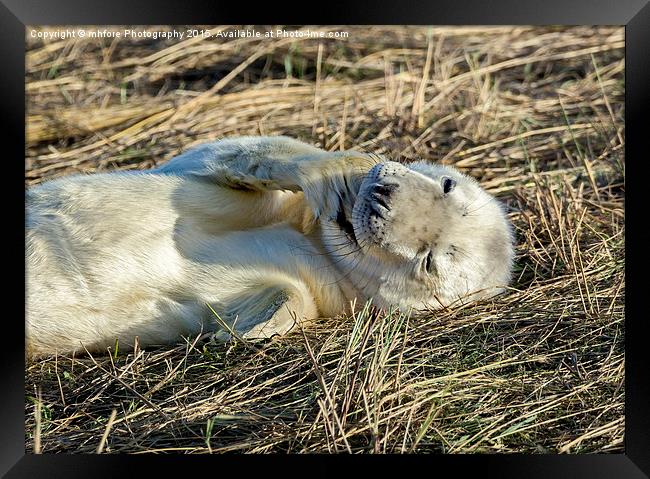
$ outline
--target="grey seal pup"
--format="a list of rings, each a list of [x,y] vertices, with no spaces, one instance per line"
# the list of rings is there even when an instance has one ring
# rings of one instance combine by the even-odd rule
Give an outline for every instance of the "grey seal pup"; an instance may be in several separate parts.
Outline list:
[[[158,169],[71,176],[46,182],[26,191],[26,345],[28,357],[80,351],[101,351],[119,340],[120,350],[131,348],[137,336],[142,346],[176,342],[183,336],[213,331],[220,340],[234,335],[252,340],[290,332],[298,323],[350,312],[353,304],[359,305],[369,300],[377,307],[416,311],[434,309],[496,295],[509,283],[513,258],[513,234],[502,205],[475,181],[450,167],[419,161],[404,165],[378,155],[353,151],[327,152],[286,136],[229,138],[192,148]]]

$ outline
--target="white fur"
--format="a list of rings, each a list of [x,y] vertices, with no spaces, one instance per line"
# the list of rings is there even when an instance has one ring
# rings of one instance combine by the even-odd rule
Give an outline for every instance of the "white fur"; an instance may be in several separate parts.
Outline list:
[[[133,345],[136,335],[142,345],[171,343],[181,336],[223,329],[210,308],[217,312],[230,329],[251,339],[286,333],[299,321],[347,312],[353,298],[360,304],[371,298],[380,308],[393,304],[405,308],[435,307],[454,300],[481,289],[502,287],[508,281],[512,254],[510,229],[498,204],[475,183],[448,168],[419,164],[400,170],[400,177],[387,177],[403,184],[393,198],[382,231],[392,238],[390,244],[368,241],[355,245],[335,222],[342,204],[359,238],[364,235],[364,219],[352,211],[372,200],[365,196],[376,163],[395,165],[379,157],[355,152],[328,153],[287,137],[242,137],[215,142],[192,149],[157,170],[72,176],[48,182],[27,191],[26,249],[27,295],[26,335],[29,356],[82,350],[101,351],[119,339],[120,349]],[[463,263],[444,256],[436,257],[437,275],[422,275],[417,249],[430,240],[426,232],[410,230],[424,224],[451,243],[463,240],[463,248],[486,251]],[[458,181],[458,202],[441,202],[439,176],[452,173]],[[489,203],[469,226],[450,214],[478,200]],[[443,216],[449,227],[440,228]]]

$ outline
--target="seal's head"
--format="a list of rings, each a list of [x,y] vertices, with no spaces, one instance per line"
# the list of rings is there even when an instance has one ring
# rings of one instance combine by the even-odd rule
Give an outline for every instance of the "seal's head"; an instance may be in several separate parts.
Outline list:
[[[510,279],[513,255],[513,237],[511,227],[499,202],[480,187],[476,181],[447,166],[418,162],[406,165],[390,161],[382,161],[354,182],[356,195],[342,195],[338,210],[322,223],[326,246],[337,268],[356,285],[358,289],[378,307],[398,306],[403,309],[424,310],[491,296],[500,292]]]

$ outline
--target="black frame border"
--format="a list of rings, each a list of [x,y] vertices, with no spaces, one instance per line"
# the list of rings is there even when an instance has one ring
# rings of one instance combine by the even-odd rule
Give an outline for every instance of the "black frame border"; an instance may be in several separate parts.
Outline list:
[[[471,456],[450,455],[362,458],[317,455],[283,458],[279,460],[298,463],[324,475],[342,471],[349,466],[404,472],[413,463],[439,471],[441,466],[455,474],[472,471],[484,475],[506,478],[569,477],[579,478],[650,477],[650,364],[644,343],[646,323],[642,293],[643,272],[648,270],[648,256],[642,248],[650,239],[638,218],[643,212],[644,177],[648,169],[644,156],[644,130],[645,108],[650,105],[650,4],[649,0],[486,0],[440,0],[414,5],[398,0],[382,0],[380,4],[362,0],[338,4],[311,5],[314,10],[306,14],[304,3],[252,5],[234,2],[202,0],[138,0],[101,2],[97,0],[62,0],[43,2],[36,0],[0,0],[0,58],[3,70],[0,76],[1,116],[4,160],[3,173],[11,178],[1,189],[0,205],[11,205],[3,214],[3,236],[18,252],[24,241],[24,171],[17,158],[24,157],[25,133],[25,29],[26,25],[157,24],[305,24],[382,25],[386,24],[491,25],[626,25],[626,157],[632,158],[632,175],[626,175],[626,341],[626,400],[625,453],[580,455],[493,455]],[[28,455],[24,449],[24,290],[18,279],[25,266],[17,253],[3,256],[3,265],[11,258],[13,275],[5,274],[5,282],[16,289],[8,303],[17,308],[5,313],[4,325],[11,329],[0,350],[0,376],[3,387],[0,411],[0,472],[7,477],[112,477],[165,467],[168,474],[187,474],[189,463],[213,468],[226,462],[231,466],[267,468],[277,462],[279,456],[229,456],[216,463],[209,457],[144,456]]]

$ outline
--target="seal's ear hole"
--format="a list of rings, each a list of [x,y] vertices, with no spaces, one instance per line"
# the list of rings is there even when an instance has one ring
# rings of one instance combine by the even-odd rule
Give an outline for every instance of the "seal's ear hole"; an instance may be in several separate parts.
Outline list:
[[[446,194],[450,193],[454,189],[456,185],[456,181],[449,177],[442,177],[442,178],[441,182],[444,194]]]

